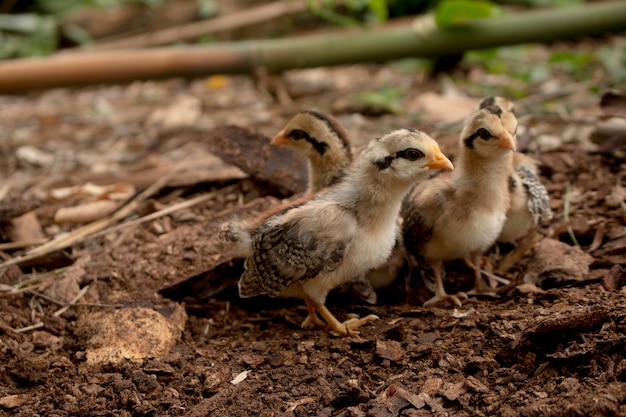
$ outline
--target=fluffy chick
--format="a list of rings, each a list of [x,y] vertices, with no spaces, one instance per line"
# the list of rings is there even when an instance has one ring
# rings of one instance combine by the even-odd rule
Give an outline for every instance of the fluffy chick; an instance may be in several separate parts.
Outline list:
[[[239,282],[239,295],[244,298],[264,294],[274,297],[280,296],[304,298],[309,314],[302,324],[305,328],[314,325],[346,335],[355,335],[360,326],[377,318],[373,315],[340,323],[324,305],[328,292],[339,285],[385,262],[394,246],[397,230],[397,217],[404,197],[413,183],[426,177],[432,169],[452,169],[452,164],[440,151],[437,143],[426,134],[412,129],[395,130],[379,139],[373,140],[354,163],[344,180],[304,204],[290,208],[269,218],[259,225],[250,227],[243,224],[228,226],[231,239],[239,241],[246,251],[245,270]]]
[[[272,138],[270,144],[287,146],[308,159],[309,179],[307,194],[312,194],[337,183],[344,177],[353,158],[349,142],[345,131],[338,121],[328,114],[315,110],[306,110],[298,113],[292,117],[281,131]]]
[[[513,243],[526,235],[543,220],[548,220],[552,218],[552,213],[549,202],[548,192],[539,177],[535,160],[521,152],[514,152],[513,163],[509,179],[509,191],[511,195],[510,205],[506,215],[506,219],[497,241],[502,242]],[[509,112],[514,112],[514,103],[502,97],[494,96],[483,99],[478,106],[478,110],[492,105],[497,105]]]
[[[503,226],[510,200],[508,180],[516,143],[512,132],[516,131],[517,122],[514,115],[493,104],[477,111],[466,120],[460,136],[460,145],[455,170],[450,176],[439,176],[419,184],[408,195],[403,206],[403,235],[411,266],[424,262],[432,268],[435,280],[435,295],[423,305],[428,306],[442,300],[461,305],[458,295],[447,295],[442,280],[443,262],[462,258],[475,270],[474,291],[483,293],[488,290],[482,279],[479,266],[482,253],[495,242]]]
[[[308,161],[309,183],[305,195],[311,195],[335,184],[345,176],[349,166],[353,160],[351,147],[346,132],[338,121],[330,115],[321,111],[310,109],[299,112],[290,119],[285,126],[271,141],[272,145],[285,146],[306,157]],[[369,281],[363,273],[342,286],[342,291],[350,290],[357,296],[371,304],[375,304],[377,300],[377,294]]]

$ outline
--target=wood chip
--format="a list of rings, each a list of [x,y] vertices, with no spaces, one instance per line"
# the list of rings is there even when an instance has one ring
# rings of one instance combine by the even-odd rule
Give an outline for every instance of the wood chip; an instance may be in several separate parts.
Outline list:
[[[603,277],[602,282],[604,287],[608,290],[612,291],[616,291],[620,289],[622,285],[621,280],[623,276],[623,269],[621,265],[617,264],[611,268],[607,274]]]
[[[443,391],[443,396],[450,401],[456,401],[463,394],[468,391],[465,386],[467,384],[463,381],[461,381],[456,383],[448,385]]]
[[[255,179],[269,186],[285,196],[291,195],[305,190],[308,176],[307,167],[307,161],[300,155],[284,147],[271,146],[267,137],[246,128],[235,126],[219,126],[208,132],[190,127],[177,129],[163,133],[157,140],[162,141],[178,140],[183,142],[192,141],[204,143],[208,151],[221,158],[224,162],[235,165]]]
[[[400,360],[405,357],[405,352],[400,343],[396,341],[392,340],[386,341],[380,340],[376,340],[376,354],[382,358],[385,359],[396,362]]]
[[[0,398],[0,407],[11,409],[17,408],[27,403],[30,398],[29,395],[23,394],[18,394],[14,395],[8,395]]]
[[[232,380],[229,382],[233,385],[236,385],[242,382],[246,379],[247,379],[248,374],[252,371],[248,370],[244,370],[246,371],[243,371],[239,374]]]
[[[589,266],[593,260],[591,256],[583,251],[578,247],[569,245],[554,239],[543,239],[536,249],[530,262],[530,266],[523,278],[523,282],[527,284],[534,284],[543,288],[557,287],[567,283],[584,281],[588,278],[589,272]]]

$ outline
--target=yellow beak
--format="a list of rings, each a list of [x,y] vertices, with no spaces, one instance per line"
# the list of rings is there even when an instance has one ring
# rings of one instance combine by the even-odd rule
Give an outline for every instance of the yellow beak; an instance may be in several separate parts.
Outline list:
[[[436,150],[434,156],[432,160],[426,164],[429,169],[434,169],[453,170],[454,168],[452,163],[440,150]]]
[[[280,145],[286,145],[290,142],[289,141],[288,137],[285,135],[283,131],[281,131],[275,136],[271,139],[270,144],[275,146]]]
[[[509,149],[515,151],[516,149],[516,142],[514,138],[514,137],[509,134],[506,134],[505,136],[498,138],[497,146],[502,149]]]

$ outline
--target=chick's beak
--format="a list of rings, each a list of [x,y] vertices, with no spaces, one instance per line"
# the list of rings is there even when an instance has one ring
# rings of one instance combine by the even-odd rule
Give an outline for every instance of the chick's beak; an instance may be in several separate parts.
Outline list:
[[[440,150],[436,150],[433,157],[431,161],[426,164],[429,169],[434,169],[453,170],[454,168],[452,163]]]
[[[517,150],[516,149],[516,142],[514,138],[514,137],[507,133],[507,134],[499,138],[498,139],[497,146],[502,149],[509,149],[513,151]]]
[[[275,146],[280,145],[286,145],[290,142],[288,138],[283,131],[281,131],[275,136],[271,139],[270,144]]]

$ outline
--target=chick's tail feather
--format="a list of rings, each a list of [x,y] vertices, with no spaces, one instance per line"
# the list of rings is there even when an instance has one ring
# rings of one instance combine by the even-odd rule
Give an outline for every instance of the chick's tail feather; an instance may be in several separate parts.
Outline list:
[[[251,238],[250,233],[246,224],[241,222],[233,221],[222,224],[219,232],[218,233],[218,238],[223,242],[235,243],[244,256],[249,256],[251,249]]]
[[[244,272],[238,283],[238,290],[240,298],[248,298],[267,293],[260,286],[258,281],[246,273]]]

